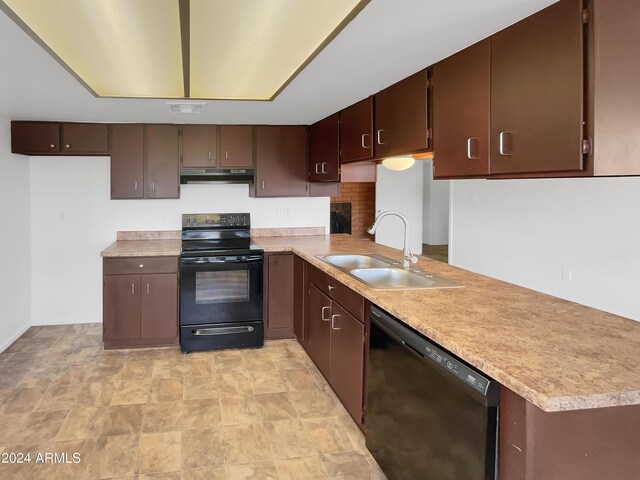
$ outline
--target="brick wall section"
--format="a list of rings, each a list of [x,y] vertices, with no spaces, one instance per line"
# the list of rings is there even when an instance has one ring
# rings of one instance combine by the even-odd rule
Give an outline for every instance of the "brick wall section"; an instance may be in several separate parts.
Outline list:
[[[350,202],[352,206],[352,236],[370,238],[372,237],[366,233],[366,229],[372,224],[375,218],[375,183],[370,183],[340,183],[339,197],[331,197],[331,202]]]

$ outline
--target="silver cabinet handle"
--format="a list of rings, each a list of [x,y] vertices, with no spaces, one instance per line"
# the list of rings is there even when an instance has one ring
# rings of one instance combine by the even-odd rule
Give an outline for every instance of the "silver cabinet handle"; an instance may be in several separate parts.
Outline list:
[[[50,144],[50,148],[55,148],[55,144]]]
[[[135,181],[134,184],[134,190],[137,191],[138,189],[138,181]]]
[[[134,295],[135,295],[135,283],[132,283],[131,286],[131,294]]]
[[[150,294],[150,285],[151,284],[147,283],[146,288],[146,293],[149,294]]]
[[[69,149],[70,148],[70,144],[66,144],[65,147],[65,148]]]
[[[330,306],[323,306],[321,310],[321,319],[326,322],[330,321],[330,319],[325,317],[325,311],[330,309]]]
[[[228,150],[225,150],[225,159],[228,159],[229,155],[228,157]]]
[[[508,156],[512,154],[512,136],[511,132],[504,131],[499,133],[499,154],[504,156]]]
[[[152,190],[154,191],[156,190],[155,186],[156,188],[156,184],[154,180],[152,183]]]
[[[334,326],[335,324],[335,319],[339,317],[341,315],[335,314],[331,316],[331,329],[334,330],[341,330],[341,328],[338,328]]]
[[[208,153],[208,159],[211,160],[212,158],[211,148],[210,150],[209,148]]]
[[[377,143],[380,145],[384,145],[384,143],[381,138],[381,135],[384,130],[383,129],[379,129],[377,132]]]
[[[265,182],[263,179],[261,182],[261,189],[264,190],[265,188]]]
[[[315,165],[315,172],[316,174],[320,174],[321,172],[319,171],[320,165],[321,164],[317,163]]]
[[[321,173],[325,174],[329,172],[326,170],[325,169],[326,164],[327,166],[327,162],[323,162],[321,165]]]
[[[471,160],[473,160],[479,158],[479,156],[477,152],[477,147],[479,140],[480,139],[473,137],[471,137],[467,139],[467,158]],[[474,151],[474,143],[476,147]],[[475,150],[476,153],[474,153]]]
[[[330,291],[331,291],[335,289],[335,287],[331,285],[328,285],[329,292]]]
[[[139,268],[143,268],[144,266],[144,264],[139,264]]]
[[[367,137],[370,135],[365,133],[366,134],[362,134],[361,139],[361,144],[362,148],[366,149],[370,147],[366,145],[365,142],[366,137]]]

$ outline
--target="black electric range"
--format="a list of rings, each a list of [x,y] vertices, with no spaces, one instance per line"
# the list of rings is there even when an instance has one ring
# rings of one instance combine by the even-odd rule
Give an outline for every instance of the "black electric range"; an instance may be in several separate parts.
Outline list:
[[[182,216],[182,250],[180,264],[180,344],[183,352],[231,348],[259,347],[263,345],[263,250],[250,239],[250,217],[248,213],[226,214],[186,214]]]

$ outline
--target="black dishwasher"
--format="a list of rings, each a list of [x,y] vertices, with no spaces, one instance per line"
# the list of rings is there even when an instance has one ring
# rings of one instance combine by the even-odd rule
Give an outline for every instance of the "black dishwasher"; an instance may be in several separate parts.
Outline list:
[[[367,383],[366,446],[390,480],[492,480],[496,479],[497,431],[499,385],[441,347],[426,339],[385,312],[373,306],[370,313],[371,322],[370,347]]]

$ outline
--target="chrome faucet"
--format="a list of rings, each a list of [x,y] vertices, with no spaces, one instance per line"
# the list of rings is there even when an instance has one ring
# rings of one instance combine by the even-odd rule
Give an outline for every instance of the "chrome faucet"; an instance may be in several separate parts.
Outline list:
[[[382,218],[391,215],[399,217],[404,222],[404,235],[403,258],[403,269],[410,269],[410,263],[417,263],[417,258],[413,255],[408,246],[409,232],[409,226],[408,219],[401,213],[393,211],[386,211],[379,214],[376,218],[373,224],[367,231],[370,234],[374,234]]]

